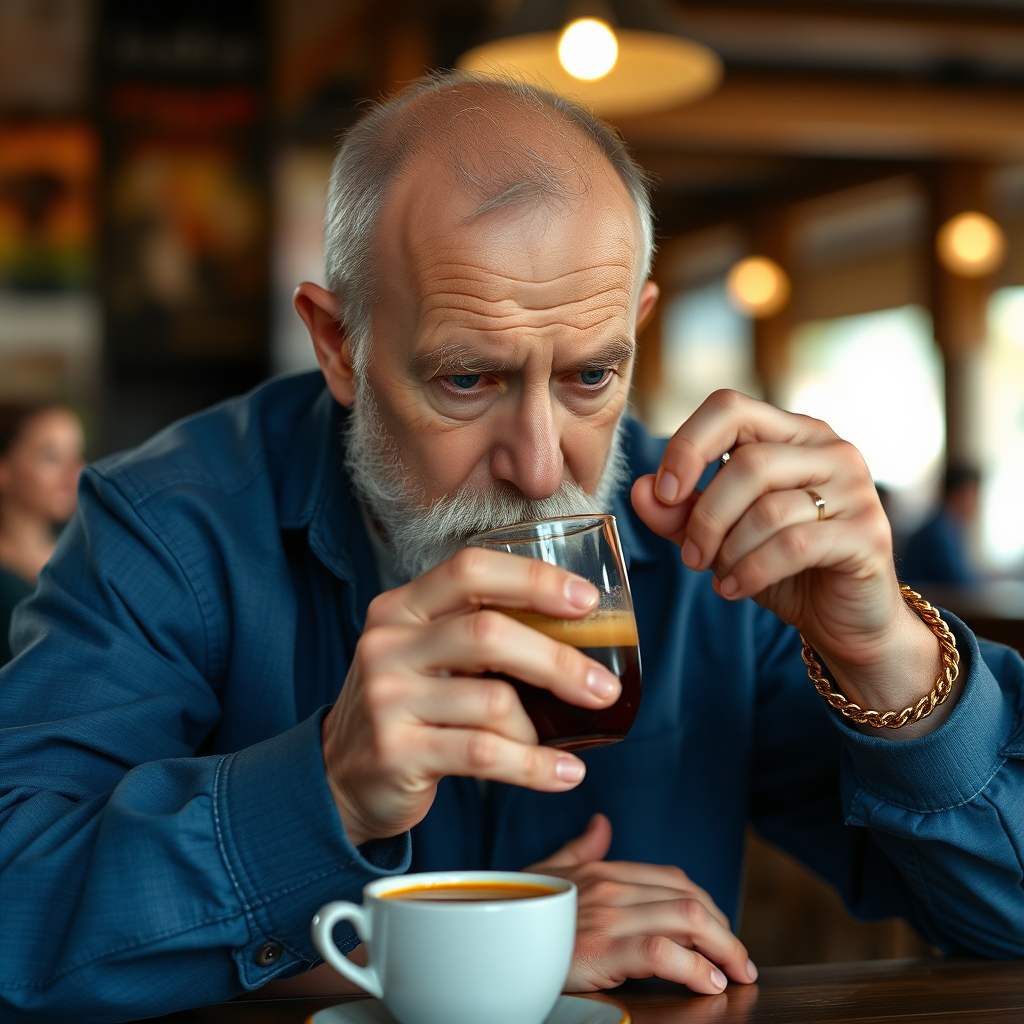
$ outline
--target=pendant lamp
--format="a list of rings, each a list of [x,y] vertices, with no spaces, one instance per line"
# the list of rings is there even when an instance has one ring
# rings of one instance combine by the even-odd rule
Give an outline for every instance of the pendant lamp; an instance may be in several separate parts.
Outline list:
[[[599,116],[611,119],[652,112],[689,103],[715,90],[722,77],[722,62],[712,50],[677,33],[667,10],[656,0],[522,0],[494,39],[464,53],[456,64],[467,71],[517,76],[583,102]]]

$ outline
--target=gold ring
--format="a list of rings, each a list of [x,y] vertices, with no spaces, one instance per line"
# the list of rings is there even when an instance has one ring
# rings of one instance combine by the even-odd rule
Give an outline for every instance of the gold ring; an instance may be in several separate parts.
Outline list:
[[[810,490],[805,491],[810,497],[816,507],[818,514],[818,521],[822,520],[826,518],[825,509],[826,502],[817,492]]]

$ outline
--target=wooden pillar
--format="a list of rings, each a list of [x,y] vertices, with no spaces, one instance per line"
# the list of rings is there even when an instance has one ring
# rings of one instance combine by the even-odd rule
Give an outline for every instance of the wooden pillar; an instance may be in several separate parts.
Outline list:
[[[931,230],[927,237],[930,287],[930,303],[936,341],[942,353],[945,373],[945,398],[947,462],[981,463],[981,436],[982,415],[981,360],[987,337],[987,312],[993,277],[967,278],[953,274],[942,265],[937,256],[935,240],[939,228],[951,217],[966,211],[989,213],[988,167],[978,164],[946,164],[937,168],[930,181]]]
[[[789,364],[792,323],[791,313],[792,299],[775,315],[754,320],[755,371],[766,401],[779,405],[781,386]],[[754,254],[767,257],[777,262],[792,280],[792,233],[787,209],[775,208],[761,213],[752,223],[751,232]]]

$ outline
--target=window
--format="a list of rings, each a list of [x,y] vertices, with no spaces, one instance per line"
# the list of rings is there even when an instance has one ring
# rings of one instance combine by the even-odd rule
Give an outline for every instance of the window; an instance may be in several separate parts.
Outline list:
[[[758,397],[759,391],[754,379],[753,334],[751,322],[732,307],[727,298],[723,279],[679,294],[670,300],[662,317],[662,384],[660,392],[652,402],[647,424],[654,434],[662,436],[671,435],[712,391],[722,388],[732,388]]]
[[[989,341],[985,355],[983,372],[984,402],[983,439],[987,458],[982,485],[982,554],[993,570],[1005,570],[1024,567],[1024,438],[1024,286],[1000,289],[992,297],[989,308]]]
[[[905,307],[803,324],[794,331],[789,375],[783,404],[791,410],[820,418],[861,451],[876,482],[897,490],[916,488],[929,500],[941,463],[944,444],[943,377],[941,356],[933,340],[930,318],[920,306]]]

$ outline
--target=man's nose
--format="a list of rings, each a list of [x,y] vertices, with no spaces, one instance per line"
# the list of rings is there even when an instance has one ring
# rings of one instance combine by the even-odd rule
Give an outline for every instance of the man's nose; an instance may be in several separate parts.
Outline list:
[[[497,439],[492,457],[491,472],[493,478],[511,483],[526,497],[535,501],[550,497],[557,489],[562,480],[563,466],[559,429],[549,395],[545,389],[544,393],[524,398],[517,411],[502,427],[502,436]]]

